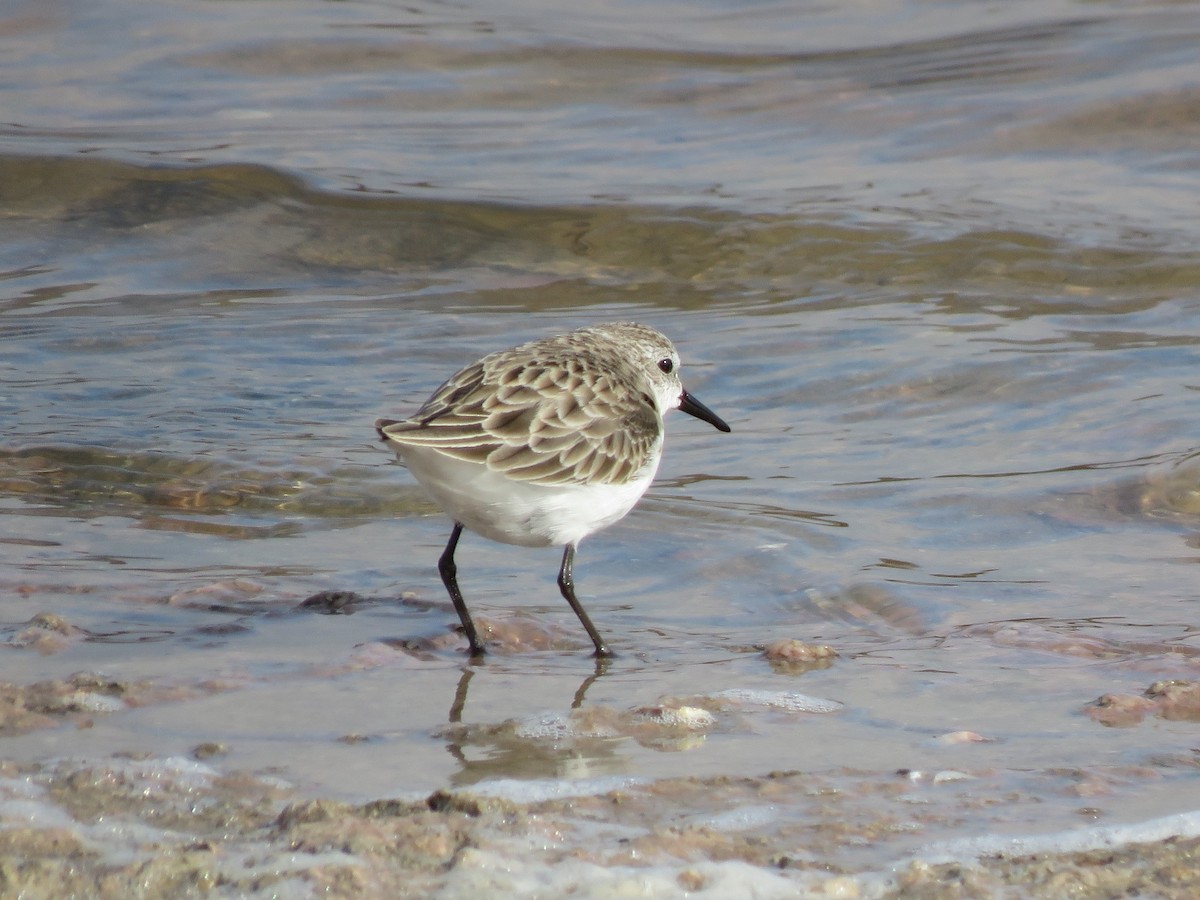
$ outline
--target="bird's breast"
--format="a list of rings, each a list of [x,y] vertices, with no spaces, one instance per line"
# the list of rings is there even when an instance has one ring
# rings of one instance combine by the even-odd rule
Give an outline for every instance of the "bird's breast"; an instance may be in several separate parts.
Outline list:
[[[512,479],[481,464],[454,459],[431,448],[408,445],[399,447],[399,453],[416,479],[449,516],[475,532],[498,542],[534,547],[578,544],[583,538],[620,520],[631,510],[649,486],[657,469],[658,456],[633,479],[623,484],[585,484],[541,485]]]

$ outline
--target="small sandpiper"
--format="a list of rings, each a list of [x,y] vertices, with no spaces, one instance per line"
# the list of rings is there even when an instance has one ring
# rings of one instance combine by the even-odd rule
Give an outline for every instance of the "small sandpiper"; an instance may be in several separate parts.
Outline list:
[[[677,408],[728,433],[731,427],[683,388],[678,373],[680,359],[672,342],[656,330],[638,323],[622,322],[591,326],[490,354],[450,377],[409,420],[378,419],[374,425],[381,439],[393,448],[422,486],[455,522],[438,569],[461,621],[473,657],[485,652],[457,583],[454,555],[464,526],[498,542],[531,547],[564,546],[558,586],[593,641],[597,657],[611,653],[575,595],[573,579],[574,551],[583,538],[624,518],[646,491],[658,470],[664,441],[664,412]]]

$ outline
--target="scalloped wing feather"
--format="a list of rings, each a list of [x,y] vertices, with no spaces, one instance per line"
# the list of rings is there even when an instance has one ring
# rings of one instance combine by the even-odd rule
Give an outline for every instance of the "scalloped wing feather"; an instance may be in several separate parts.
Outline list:
[[[651,401],[640,392],[633,368],[588,374],[596,365],[574,347],[545,347],[545,352],[529,354],[527,347],[493,354],[454,375],[434,393],[411,420],[377,423],[381,437],[395,444],[427,447],[458,459],[483,464],[518,481],[547,485],[591,483],[620,484],[633,480],[649,461],[660,438],[662,422]]]

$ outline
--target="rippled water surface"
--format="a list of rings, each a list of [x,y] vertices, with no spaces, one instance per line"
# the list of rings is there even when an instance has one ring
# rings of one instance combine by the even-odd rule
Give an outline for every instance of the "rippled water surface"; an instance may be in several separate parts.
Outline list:
[[[359,801],[494,781],[749,776],[788,771],[889,783],[901,769],[987,778],[988,790],[1042,777],[944,827],[915,828],[909,843],[1128,822],[1200,808],[1195,766],[1200,704],[1162,702],[1165,682],[1200,680],[1196,566],[1200,559],[1200,448],[1195,421],[1200,333],[1200,76],[1196,3],[988,2],[817,4],[636,2],[567,9],[551,3],[71,2],[11,4],[0,16],[0,609],[0,678],[14,689],[57,684],[69,699],[42,707],[7,698],[3,758],[28,765],[68,756],[183,755],[217,745],[219,771],[275,775],[304,792]],[[470,666],[435,568],[450,525],[374,439],[373,418],[407,413],[459,365],[534,336],[621,317],[648,321],[677,341],[688,388],[732,424],[729,436],[675,413],[658,482],[630,517],[581,546],[575,570],[582,601],[619,656],[602,666],[554,585],[558,552],[505,547],[468,534],[459,548],[460,583],[495,652]],[[824,851],[836,866],[879,866],[912,848],[853,841]],[[838,657],[803,664],[768,658],[762,648],[786,638],[832,647]],[[837,702],[808,712],[795,695]],[[956,779],[951,806],[973,795]]]

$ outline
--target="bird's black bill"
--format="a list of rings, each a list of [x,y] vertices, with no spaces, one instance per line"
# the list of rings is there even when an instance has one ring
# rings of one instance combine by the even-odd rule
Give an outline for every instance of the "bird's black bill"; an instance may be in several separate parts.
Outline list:
[[[731,431],[730,426],[706,406],[684,390],[681,395],[680,410],[712,425],[720,431],[727,433]]]

